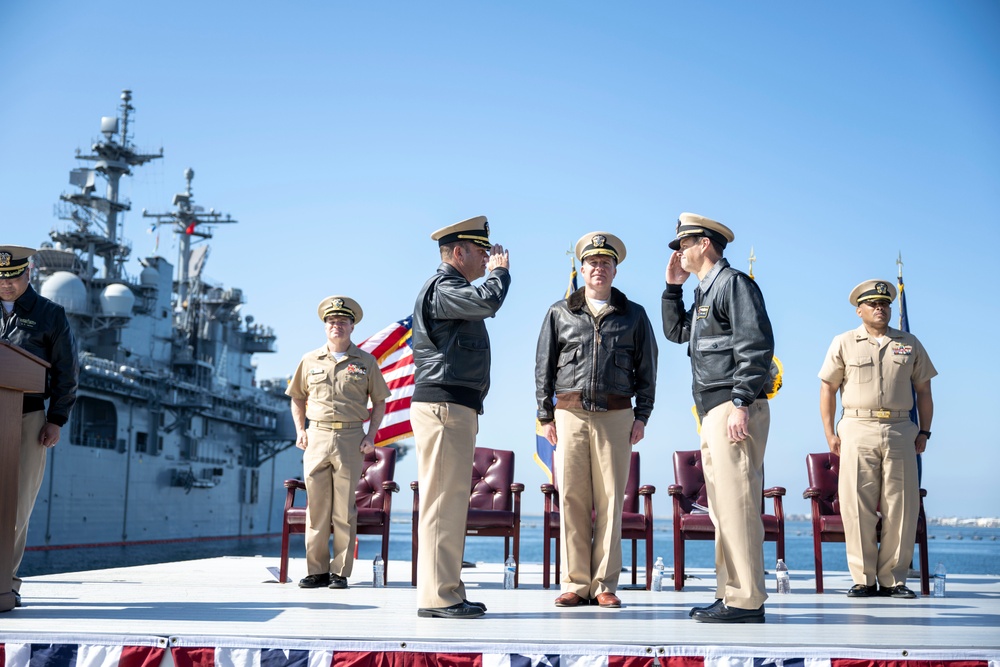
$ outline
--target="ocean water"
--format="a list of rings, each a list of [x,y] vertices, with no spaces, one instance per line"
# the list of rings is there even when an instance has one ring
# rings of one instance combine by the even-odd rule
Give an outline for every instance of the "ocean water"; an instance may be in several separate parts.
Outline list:
[[[19,572],[22,577],[53,573],[99,569],[224,556],[260,556],[271,559],[277,567],[280,550],[280,537],[269,538],[235,539],[144,545],[27,551]],[[949,574],[1000,575],[1000,528],[984,528],[964,526],[930,526],[928,549],[931,571],[939,561],[944,564]],[[786,562],[790,570],[813,571],[813,546],[810,521],[786,522]],[[520,560],[524,563],[542,563],[542,533],[541,516],[523,516],[522,521]],[[465,561],[501,563],[505,558],[502,538],[469,537],[466,544]],[[390,561],[411,559],[411,527],[408,520],[392,523],[389,554]],[[673,562],[673,543],[670,519],[661,519],[655,524],[654,557],[661,556],[669,570]],[[686,564],[688,568],[714,568],[714,542],[687,542]],[[823,549],[824,571],[847,571],[845,547],[841,544],[824,544]],[[358,562],[371,561],[379,550],[379,539],[373,536],[360,536]],[[303,535],[292,535],[289,556],[304,559]],[[774,543],[765,543],[765,561],[770,569],[776,560]],[[627,541],[623,546],[623,557],[627,567],[631,562],[631,545]],[[644,543],[639,541],[639,568],[644,567]],[[391,577],[398,582],[401,573],[397,570]],[[916,553],[914,563],[919,563]]]

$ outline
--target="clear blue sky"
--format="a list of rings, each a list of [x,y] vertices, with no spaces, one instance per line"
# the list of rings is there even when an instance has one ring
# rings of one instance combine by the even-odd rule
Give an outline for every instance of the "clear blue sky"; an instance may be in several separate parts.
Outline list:
[[[99,116],[115,114],[121,89],[133,89],[135,143],[142,149],[164,148],[165,158],[141,169],[122,189],[134,204],[125,224],[137,257],[153,252],[140,210],[165,211],[192,166],[197,203],[231,213],[241,224],[218,228],[206,272],[211,279],[244,289],[249,312],[279,334],[279,353],[258,356],[260,378],[289,375],[301,354],[324,340],[314,307],[326,294],[348,293],[366,309],[356,341],[411,311],[416,290],[438,264],[432,230],[473,215],[489,215],[495,239],[511,249],[513,285],[507,302],[490,327],[496,361],[479,443],[516,450],[527,512],[541,512],[541,473],[533,463],[534,345],[543,313],[565,290],[569,264],[565,252],[583,233],[601,229],[617,234],[629,248],[614,284],[646,308],[660,331],[659,302],[672,228],[680,211],[694,211],[726,222],[737,234],[726,255],[743,270],[752,245],[785,369],[785,387],[774,402],[765,481],[787,487],[788,510],[804,513],[805,453],[826,449],[818,412],[818,369],[832,336],[859,324],[846,296],[855,284],[870,277],[895,278],[897,253],[903,253],[911,323],[941,374],[933,382],[936,412],[923,476],[930,515],[1000,516],[1000,441],[993,420],[1000,397],[991,337],[1000,323],[993,256],[1000,238],[1000,6],[995,2],[436,2],[154,3],[9,0],[0,5],[0,204],[4,242],[32,245],[47,239],[58,194],[68,191],[74,151],[99,135]],[[657,485],[656,511],[669,514],[670,452],[696,447],[687,356],[660,336],[658,400],[642,444],[644,481]],[[416,478],[413,456],[398,471],[403,482]],[[174,262],[176,247],[162,237],[159,252]]]

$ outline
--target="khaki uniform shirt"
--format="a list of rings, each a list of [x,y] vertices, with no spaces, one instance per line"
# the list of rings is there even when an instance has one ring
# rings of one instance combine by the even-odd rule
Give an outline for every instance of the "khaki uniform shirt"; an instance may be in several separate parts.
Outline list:
[[[319,349],[306,353],[302,358],[285,393],[292,398],[307,400],[306,416],[310,421],[333,422],[362,422],[369,419],[368,404],[370,396],[372,403],[388,399],[390,392],[374,357],[351,343],[344,358],[338,363],[325,345]]]
[[[921,384],[936,376],[937,372],[919,341],[911,334],[889,327],[881,345],[861,325],[857,329],[846,332],[834,338],[819,374],[819,378],[840,389],[842,409],[910,411],[913,406],[912,385]]]

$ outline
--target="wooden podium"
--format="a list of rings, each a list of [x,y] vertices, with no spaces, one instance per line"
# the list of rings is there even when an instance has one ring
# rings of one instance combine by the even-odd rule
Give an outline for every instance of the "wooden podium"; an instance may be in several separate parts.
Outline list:
[[[49,363],[16,346],[0,342],[0,612],[14,609],[15,597],[12,590],[13,546],[15,528],[23,401],[23,393],[40,393],[44,391],[46,369],[50,367]]]

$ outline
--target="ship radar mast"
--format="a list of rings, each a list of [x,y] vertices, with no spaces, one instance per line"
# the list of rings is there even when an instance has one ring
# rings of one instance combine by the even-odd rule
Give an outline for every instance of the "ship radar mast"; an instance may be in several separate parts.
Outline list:
[[[52,234],[53,241],[85,252],[89,278],[93,276],[95,259],[101,258],[104,262],[105,279],[110,282],[123,278],[123,267],[132,249],[123,240],[123,216],[118,215],[132,208],[129,200],[119,200],[120,179],[124,175],[132,175],[131,168],[163,157],[162,147],[158,154],[143,153],[136,150],[128,133],[131,114],[135,109],[131,104],[131,91],[126,89],[121,94],[120,117],[101,117],[101,130],[104,139],[93,142],[90,155],[77,152],[76,159],[92,162],[93,167],[73,169],[70,174],[70,183],[80,188],[78,193],[60,195],[60,199],[70,205],[57,210],[57,216],[75,223],[75,229]],[[104,198],[94,194],[97,187],[97,176],[103,177],[107,182]]]
[[[213,237],[211,225],[237,223],[228,213],[224,215],[212,208],[206,212],[203,207],[194,204],[192,185],[194,170],[188,167],[184,173],[186,184],[186,192],[175,194],[173,199],[174,211],[165,213],[150,213],[143,209],[142,217],[155,219],[154,227],[168,224],[179,237],[178,302],[187,311],[186,305],[193,290],[193,283],[199,280],[201,268],[205,258],[204,253],[195,257],[192,248],[192,236],[207,240]]]

